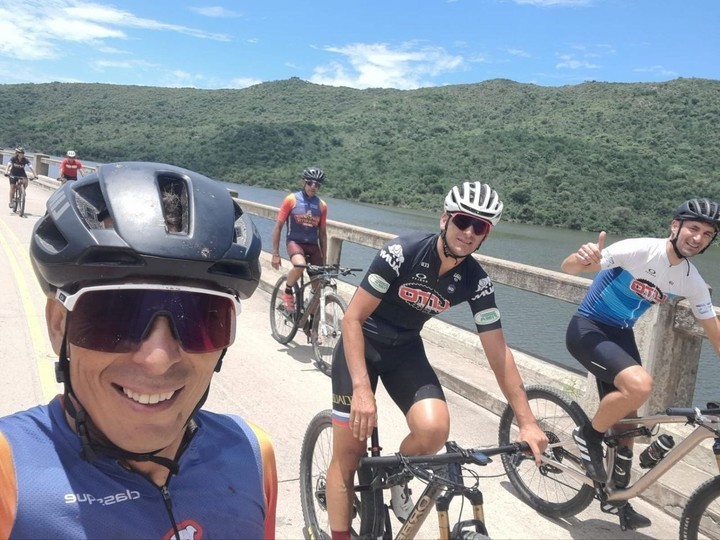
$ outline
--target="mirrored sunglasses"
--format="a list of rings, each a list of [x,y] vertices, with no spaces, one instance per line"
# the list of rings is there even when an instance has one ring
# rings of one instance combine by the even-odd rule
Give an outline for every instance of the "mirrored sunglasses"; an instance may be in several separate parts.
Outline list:
[[[174,336],[187,353],[208,353],[226,348],[234,342],[236,318],[240,311],[240,301],[233,295],[201,288],[155,284],[117,284],[83,288],[73,295],[58,289],[55,297],[68,309],[67,334],[69,342],[77,346],[101,352],[124,353],[134,351],[151,331],[155,319],[159,316],[167,317]]]
[[[321,182],[320,182],[316,180],[306,180],[308,179],[304,180],[305,184],[310,185],[308,186],[316,187],[321,185]]]
[[[459,229],[464,231],[472,225],[474,234],[479,236],[488,234],[492,226],[489,222],[466,214],[454,213],[451,217],[452,223]]]

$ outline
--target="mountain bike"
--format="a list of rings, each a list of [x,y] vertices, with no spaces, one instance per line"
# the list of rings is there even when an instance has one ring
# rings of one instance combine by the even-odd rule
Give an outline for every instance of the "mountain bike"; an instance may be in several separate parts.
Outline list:
[[[304,271],[294,289],[295,311],[288,311],[283,303],[282,296],[286,288],[287,276],[280,277],[273,290],[270,303],[270,322],[272,334],[275,340],[282,344],[288,344],[294,337],[301,327],[307,336],[308,343],[312,344],[317,367],[330,376],[333,350],[341,334],[341,322],[347,307],[345,300],[337,294],[336,278],[340,276],[349,276],[363,270],[356,268],[345,268],[338,265],[309,265],[294,265],[306,269],[310,279],[306,280]]]
[[[604,439],[606,450],[605,461],[606,471],[613,472],[620,438],[653,436],[663,424],[686,424],[695,428],[658,462],[625,488],[616,487],[611,477],[606,484],[595,482],[586,476],[577,446],[572,437],[572,429],[587,422],[588,417],[579,404],[559,390],[545,386],[528,386],[527,393],[530,406],[540,426],[548,437],[550,443],[542,458],[542,463],[538,468],[534,461],[521,454],[502,457],[502,462],[510,480],[522,500],[542,514],[555,518],[572,516],[582,511],[595,499],[605,502],[622,502],[638,496],[707,438],[715,438],[713,449],[720,470],[720,404],[708,403],[705,409],[672,407],[658,414],[620,420],[618,424],[628,426],[628,430],[621,433],[608,432]],[[680,520],[680,538],[695,540],[699,533],[715,539],[720,538],[720,474],[701,484],[690,496]],[[512,409],[507,406],[501,417],[499,427],[499,444],[503,444],[517,436],[518,426]],[[623,530],[629,528],[622,518],[620,525]]]
[[[526,443],[514,443],[494,448],[466,449],[453,442],[446,442],[445,453],[421,456],[381,455],[377,426],[373,431],[368,456],[361,458],[356,477],[352,530],[353,537],[379,539],[415,539],[434,504],[438,518],[438,540],[479,540],[488,538],[484,517],[482,492],[478,489],[480,476],[470,465],[483,466],[491,462],[490,455],[515,455],[528,449]],[[316,415],[307,428],[302,445],[300,464],[300,480],[301,502],[305,525],[303,532],[306,539],[330,539],[330,528],[327,513],[326,487],[327,471],[332,453],[332,434],[331,411],[326,409]],[[394,486],[404,484],[413,479],[421,481],[426,486],[405,522],[395,522],[400,527],[394,537],[392,530],[393,522],[389,505],[385,502],[384,492]],[[458,520],[451,529],[449,511],[451,501],[458,496],[466,498],[472,506],[473,519]]]
[[[11,208],[13,213],[17,213],[20,217],[24,217],[25,213],[26,189],[24,185],[24,178],[6,174],[4,175],[11,179],[15,179],[15,191],[14,196],[11,202]]]

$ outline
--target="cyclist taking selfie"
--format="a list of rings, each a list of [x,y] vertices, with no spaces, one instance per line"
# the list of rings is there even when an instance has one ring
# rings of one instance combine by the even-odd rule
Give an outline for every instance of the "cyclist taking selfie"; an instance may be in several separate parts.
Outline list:
[[[65,392],[46,405],[0,418],[0,538],[274,538],[277,481],[273,449],[266,434],[236,415],[211,413],[202,409],[213,377],[235,337],[240,301],[251,297],[260,280],[260,239],[253,224],[220,183],[185,169],[154,163],[115,163],[101,166],[97,172],[61,186],[47,201],[48,213],[37,222],[31,238],[30,257],[38,280],[47,297],[46,319],[50,340],[58,358],[57,373]]]

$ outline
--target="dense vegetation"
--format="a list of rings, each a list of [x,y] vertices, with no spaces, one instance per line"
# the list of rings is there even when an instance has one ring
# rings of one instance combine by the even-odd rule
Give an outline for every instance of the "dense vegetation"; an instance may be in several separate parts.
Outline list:
[[[0,146],[23,145],[31,150],[61,156],[67,148],[75,148],[81,157],[95,161],[152,160],[177,164],[224,180],[282,189],[295,189],[303,166],[317,164],[329,174],[324,194],[357,201],[416,208],[439,208],[444,193],[460,179],[479,179],[494,185],[506,203],[506,218],[522,222],[630,234],[664,234],[668,216],[680,200],[693,196],[720,197],[720,80],[680,79],[665,83],[614,84],[591,82],[567,87],[543,87],[503,80],[409,91],[319,86],[291,78],[238,90],[200,90],[90,84],[40,84],[0,85]]]

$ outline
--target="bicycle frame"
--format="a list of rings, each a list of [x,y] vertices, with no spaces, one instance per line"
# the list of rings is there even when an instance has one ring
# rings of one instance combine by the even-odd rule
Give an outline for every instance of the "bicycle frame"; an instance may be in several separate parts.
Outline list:
[[[320,310],[321,322],[325,325],[325,298],[328,293],[327,289],[330,288],[332,292],[336,292],[336,284],[332,278],[322,274],[315,276],[310,276],[306,283],[303,273],[300,279],[299,288],[299,305],[301,309],[301,315],[298,321],[298,325],[301,329],[307,324],[311,316]],[[305,300],[304,297],[307,289],[314,286],[314,288],[311,293],[306,308],[304,304]]]
[[[455,531],[468,526],[474,527],[477,533],[487,535],[487,530],[485,524],[482,492],[475,487],[465,487],[462,472],[462,464],[487,465],[490,461],[489,456],[501,454],[513,454],[524,450],[528,447],[521,443],[487,449],[463,449],[453,442],[446,442],[446,453],[427,456],[380,456],[377,429],[374,429],[372,439],[372,455],[361,458],[358,470],[369,470],[372,480],[370,484],[356,486],[356,491],[367,489],[385,489],[418,476],[408,470],[393,481],[388,481],[390,472],[400,466],[415,465],[423,469],[431,469],[433,473],[409,515],[395,536],[394,540],[409,540],[416,537],[429,514],[431,507],[435,507],[438,516],[439,540],[451,540]],[[473,520],[460,521],[451,529],[449,517],[450,502],[458,495],[465,497],[472,506]],[[443,475],[435,474],[439,472],[447,473]]]
[[[706,439],[718,437],[716,431],[720,429],[720,416],[705,416],[702,423],[697,424],[692,432],[669,451],[663,459],[637,479],[633,484],[623,489],[615,489],[606,484],[605,491],[608,501],[625,501],[638,496],[698,446]],[[689,422],[689,415],[679,415],[660,414],[643,417],[629,418],[618,421],[618,425],[642,426],[651,429],[657,425],[679,423],[685,424]],[[583,470],[570,467],[544,455],[540,458],[543,463],[567,473],[578,481],[591,486],[595,486],[594,481],[587,477]],[[548,446],[548,450],[569,445],[567,441],[562,441]],[[608,470],[612,470],[609,466]]]

